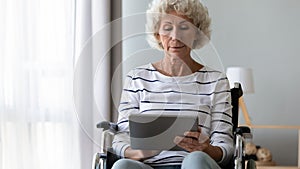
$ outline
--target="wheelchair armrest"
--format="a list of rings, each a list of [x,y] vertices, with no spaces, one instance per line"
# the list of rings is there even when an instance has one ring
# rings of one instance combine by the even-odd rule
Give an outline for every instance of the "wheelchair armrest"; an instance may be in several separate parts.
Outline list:
[[[251,130],[248,126],[240,126],[236,128],[235,133],[236,134],[243,136],[243,138],[248,139],[252,139],[252,135]]]
[[[115,123],[110,122],[106,121],[103,121],[99,123],[95,126],[98,128],[102,128],[105,132],[105,130],[109,130],[115,133],[116,132],[118,131],[118,125]]]

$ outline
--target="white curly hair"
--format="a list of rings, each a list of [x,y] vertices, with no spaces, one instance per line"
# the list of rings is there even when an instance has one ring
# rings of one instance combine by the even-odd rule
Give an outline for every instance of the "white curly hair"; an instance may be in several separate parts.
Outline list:
[[[191,19],[193,23],[198,29],[197,37],[193,44],[193,49],[198,49],[204,46],[210,39],[211,35],[211,31],[210,26],[211,20],[208,13],[208,9],[198,0],[153,0],[151,4],[149,4],[149,8],[147,11],[147,22],[146,24],[147,40],[150,46],[160,50],[163,50],[162,44],[158,40],[155,35],[158,35],[158,31],[160,26],[161,16],[163,14],[167,14],[172,11],[182,14],[186,16]]]

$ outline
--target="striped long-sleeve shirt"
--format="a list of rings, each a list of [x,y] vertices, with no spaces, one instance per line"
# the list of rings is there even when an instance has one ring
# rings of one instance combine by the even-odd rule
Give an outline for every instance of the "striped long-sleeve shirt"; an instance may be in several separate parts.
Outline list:
[[[212,145],[221,147],[223,154],[222,160],[217,163],[224,164],[229,161],[233,154],[232,118],[231,105],[231,97],[229,83],[225,74],[205,66],[198,71],[190,75],[174,77],[166,76],[157,71],[150,63],[143,66],[135,68],[128,73],[125,82],[120,102],[118,124],[120,131],[115,137],[113,143],[113,147],[118,155],[123,156],[126,148],[130,145],[128,115],[136,113],[192,113],[197,113],[199,120],[199,125],[201,128],[201,134],[208,136]],[[161,153],[151,158],[144,161],[144,163],[154,166],[165,165],[175,165],[180,164],[188,152],[182,151],[162,151]]]

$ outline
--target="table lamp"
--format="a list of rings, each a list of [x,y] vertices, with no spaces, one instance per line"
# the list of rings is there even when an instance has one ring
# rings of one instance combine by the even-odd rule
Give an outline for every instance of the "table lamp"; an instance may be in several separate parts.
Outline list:
[[[250,93],[254,93],[254,87],[253,80],[252,69],[251,68],[237,67],[228,67],[226,72],[230,85],[231,88],[233,88],[235,83],[237,82],[241,84],[243,92],[243,93],[247,94]],[[239,105],[242,110],[245,120],[246,125],[251,126],[252,124],[250,119],[249,114],[246,107],[243,97],[240,97],[239,101]]]

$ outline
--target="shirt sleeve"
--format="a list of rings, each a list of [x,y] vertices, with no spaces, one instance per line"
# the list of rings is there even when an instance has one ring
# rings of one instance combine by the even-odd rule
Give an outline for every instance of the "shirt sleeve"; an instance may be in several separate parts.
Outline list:
[[[131,114],[138,113],[139,111],[139,101],[138,90],[134,84],[134,82],[133,78],[134,74],[131,70],[127,75],[124,82],[125,82],[124,85],[121,97],[120,104],[118,110],[119,115],[118,116],[118,123],[117,121],[119,131],[118,132],[115,136],[113,141],[112,146],[117,155],[124,157],[124,155],[126,148],[130,146],[129,131],[129,125],[128,116]]]
[[[231,94],[228,80],[225,74],[222,73],[219,77],[216,84],[212,103],[213,103],[211,112],[212,114],[212,119],[211,124],[212,128],[210,135],[211,143],[212,145],[220,147],[222,149],[223,155],[222,159],[218,162],[221,166],[226,165],[232,158],[234,152],[233,139],[233,134],[232,130],[233,126],[232,121],[232,113],[231,98]]]

